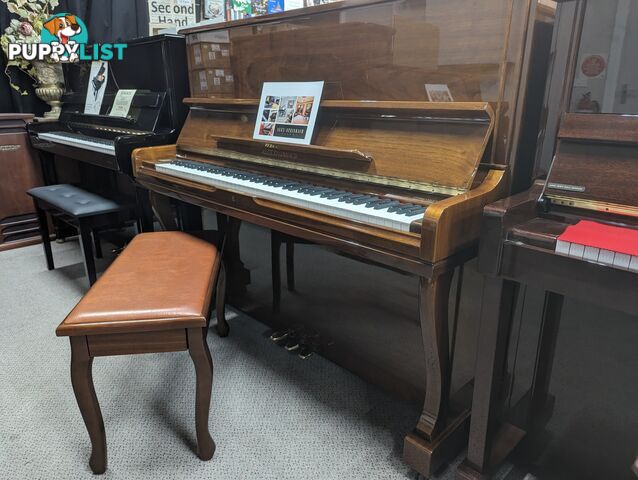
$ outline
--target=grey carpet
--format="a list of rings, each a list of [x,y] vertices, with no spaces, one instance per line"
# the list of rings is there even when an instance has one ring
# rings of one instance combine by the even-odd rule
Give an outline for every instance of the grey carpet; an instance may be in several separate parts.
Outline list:
[[[303,362],[266,338],[266,327],[246,316],[230,311],[231,336],[220,340],[212,329],[208,337],[215,368],[210,428],[218,448],[212,461],[202,462],[194,455],[194,371],[187,352],[99,358],[94,363],[94,379],[106,426],[109,467],[104,478],[141,479],[213,478],[218,479],[408,479],[417,477],[401,460],[403,436],[415,425],[419,413],[413,404],[402,402],[317,355]],[[53,246],[57,270],[46,271],[41,245],[0,253],[0,305],[2,334],[0,344],[0,479],[42,479],[91,478],[88,466],[90,443],[72,393],[69,375],[70,348],[66,338],[55,338],[54,329],[84,293],[85,281],[77,241]],[[453,478],[452,466],[438,476],[439,480]],[[131,285],[132,294],[143,294],[139,286]],[[102,270],[108,263],[108,258],[97,264]]]

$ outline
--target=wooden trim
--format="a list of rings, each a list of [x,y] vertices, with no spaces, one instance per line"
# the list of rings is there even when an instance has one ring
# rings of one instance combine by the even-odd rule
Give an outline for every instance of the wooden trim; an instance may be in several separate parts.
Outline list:
[[[448,114],[457,111],[467,116],[468,112],[475,112],[484,113],[478,117],[483,118],[487,121],[494,117],[494,111],[492,105],[488,102],[445,102],[411,101],[337,100],[322,100],[319,108],[338,109],[353,109],[372,110],[376,109],[385,110],[400,110],[415,111],[424,110],[434,112],[440,111]],[[193,106],[248,106],[257,107],[260,99],[232,98],[187,97],[182,101],[186,104]]]
[[[503,170],[491,170],[481,185],[466,193],[449,198],[433,204],[426,209],[423,223],[421,245],[421,254],[424,259],[433,262],[440,261],[461,249],[469,247],[479,239],[483,208],[488,204],[502,197],[507,181],[508,172]]]
[[[89,335],[86,337],[91,357],[100,356],[135,354],[178,351],[187,350],[188,346],[186,336],[186,329],[175,329],[164,331],[120,333],[109,334]]]
[[[638,115],[604,114],[591,114],[565,113],[562,119],[558,137],[560,139],[593,142],[625,143],[626,144],[638,145]]]

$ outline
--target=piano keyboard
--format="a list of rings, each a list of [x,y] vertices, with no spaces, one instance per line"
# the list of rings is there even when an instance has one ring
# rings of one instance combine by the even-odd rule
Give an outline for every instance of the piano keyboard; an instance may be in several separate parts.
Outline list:
[[[638,231],[633,229],[611,226],[589,221],[581,221],[575,225],[569,226],[563,234],[559,236],[556,243],[555,252],[570,257],[603,264],[612,267],[638,273]]]
[[[54,132],[39,133],[38,138],[60,144],[62,144],[106,154],[109,155],[115,155],[115,150],[114,141],[97,137],[93,137],[77,133],[62,131],[52,131]]]
[[[415,221],[421,221],[426,207],[373,196],[338,190],[323,186],[308,184],[292,180],[199,162],[179,160],[169,162],[156,164],[155,170],[169,175],[260,198],[277,201],[282,203],[336,216],[342,218],[400,231],[409,232],[411,223]]]

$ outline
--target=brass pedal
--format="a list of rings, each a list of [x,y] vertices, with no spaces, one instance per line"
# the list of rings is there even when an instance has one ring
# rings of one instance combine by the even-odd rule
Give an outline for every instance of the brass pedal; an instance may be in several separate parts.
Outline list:
[[[297,353],[298,357],[303,360],[305,360],[311,356],[312,356],[314,352],[311,348],[311,347],[305,344],[301,344],[299,350]]]
[[[289,338],[284,347],[287,351],[293,351],[297,350],[300,346],[299,342],[297,339],[293,338]]]
[[[270,335],[270,339],[275,342],[278,342],[282,340],[287,338],[290,335],[291,331],[287,329],[283,330],[279,330],[274,332]]]

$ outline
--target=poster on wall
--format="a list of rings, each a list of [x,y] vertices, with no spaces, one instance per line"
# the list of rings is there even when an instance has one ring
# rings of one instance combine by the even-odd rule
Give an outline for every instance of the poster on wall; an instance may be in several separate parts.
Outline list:
[[[582,84],[587,84],[587,81],[591,79],[601,78],[605,76],[607,65],[607,54],[598,53],[596,54],[586,54],[582,55],[582,59],[579,64],[577,75],[578,81]]]
[[[148,0],[149,16],[149,34],[154,35],[164,29],[178,29],[196,23],[196,17],[195,0]]]
[[[225,0],[204,0],[203,5],[203,17],[208,20],[212,20],[214,22],[222,22],[226,20],[225,4]]]
[[[325,82],[265,82],[263,86],[253,138],[260,140],[309,145],[311,141],[324,83]]]
[[[252,0],[232,0],[232,10],[237,13],[249,16],[252,14]]]
[[[108,80],[108,62],[102,61],[92,61],[89,76],[89,84],[85,102],[84,113],[86,114],[99,115],[103,101],[105,91]]]

